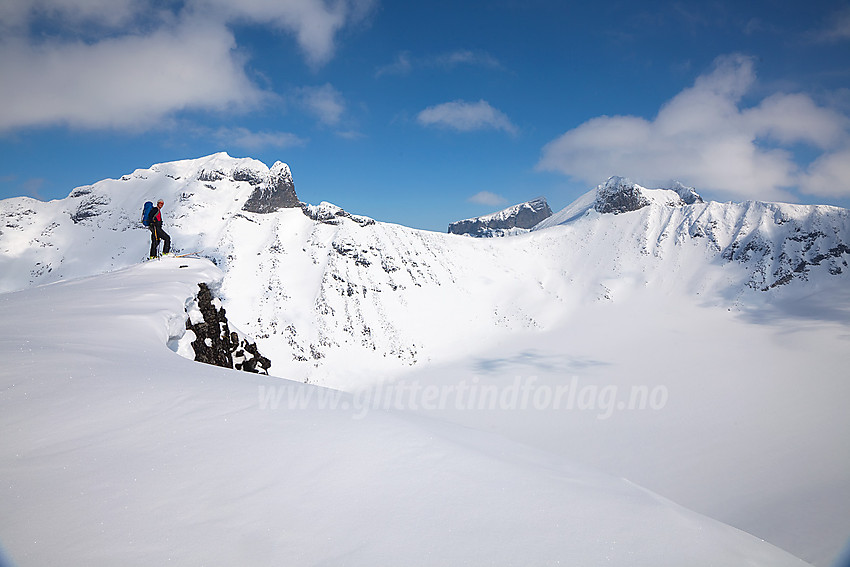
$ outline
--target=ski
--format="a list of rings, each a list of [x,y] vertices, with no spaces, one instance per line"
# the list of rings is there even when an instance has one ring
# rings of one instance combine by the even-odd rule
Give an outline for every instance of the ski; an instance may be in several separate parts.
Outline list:
[[[145,259],[145,261],[161,260],[164,258],[172,257],[173,258],[183,258],[193,256],[198,258],[202,258],[201,257],[199,252],[190,252],[192,253],[187,253],[171,255],[158,255],[158,256]]]

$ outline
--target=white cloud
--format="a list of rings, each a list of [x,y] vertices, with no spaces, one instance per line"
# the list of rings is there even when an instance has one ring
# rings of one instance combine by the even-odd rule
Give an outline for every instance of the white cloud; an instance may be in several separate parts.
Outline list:
[[[147,129],[175,110],[189,108],[221,110],[229,107],[254,105],[266,96],[252,84],[232,52],[235,45],[232,35],[223,28],[194,25],[162,30],[147,36],[122,36],[91,44],[80,42],[50,42],[38,45],[13,40],[0,43],[0,76],[16,79],[0,81],[0,130],[32,126],[60,124],[86,128],[120,128]]]
[[[737,55],[719,58],[711,72],[698,78],[693,86],[681,92],[663,106],[653,120],[632,116],[603,116],[592,119],[567,132],[544,147],[537,169],[561,172],[587,184],[595,184],[614,174],[625,175],[646,184],[661,184],[674,177],[705,191],[715,191],[739,198],[794,199],[788,191],[798,185],[801,173],[792,153],[793,145],[803,143],[824,150],[839,147],[848,137],[848,118],[835,111],[816,105],[809,97],[799,94],[774,94],[752,108],[742,108],[740,102],[755,82],[752,58]]]
[[[228,22],[249,22],[272,26],[295,35],[297,42],[312,66],[323,65],[334,55],[336,34],[345,26],[360,23],[372,12],[376,0],[338,0],[331,2],[320,0],[188,0],[186,7],[198,15],[222,19]]]
[[[235,128],[221,128],[214,133],[214,137],[223,143],[232,145],[250,150],[256,150],[273,147],[278,148],[285,148],[298,146],[302,146],[307,142],[295,134],[284,132],[277,132],[261,131],[257,132],[241,127]]]
[[[297,103],[308,112],[313,115],[323,124],[330,126],[334,126],[338,125],[344,112],[346,107],[344,99],[341,93],[330,84],[326,84],[318,87],[303,87],[295,90],[295,98]]]
[[[823,155],[811,164],[807,172],[801,176],[800,186],[802,191],[809,194],[832,197],[850,197],[850,148],[844,148],[835,152]]]
[[[824,149],[833,147],[843,139],[850,125],[850,120],[836,112],[817,106],[810,97],[800,94],[776,94],[766,98],[756,107],[742,112],[742,116],[757,135],[785,144],[791,144],[802,142]]]
[[[366,20],[376,0],[240,0],[192,0],[165,3],[145,0],[14,0],[0,3],[0,97],[0,132],[32,126],[68,125],[72,127],[144,130],[158,126],[177,111],[249,109],[273,96],[250,80],[230,26],[246,22],[282,30],[294,36],[309,65],[316,67],[328,61],[334,54],[336,37],[342,28]],[[326,121],[334,121],[333,98],[317,101],[314,110]],[[46,22],[56,31],[45,39],[34,30]]]
[[[464,132],[489,129],[500,130],[513,134],[517,134],[517,129],[505,114],[494,108],[487,102],[483,100],[473,103],[458,100],[429,107],[420,112],[417,117],[418,122],[425,126],[438,126]]]
[[[508,201],[503,197],[497,194],[487,191],[482,191],[466,199],[470,202],[490,206],[499,206],[504,204]]]

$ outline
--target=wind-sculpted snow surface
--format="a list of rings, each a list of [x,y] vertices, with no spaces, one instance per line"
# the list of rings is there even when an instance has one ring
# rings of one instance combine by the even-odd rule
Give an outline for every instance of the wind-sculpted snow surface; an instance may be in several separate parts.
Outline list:
[[[99,293],[74,278],[112,272],[103,285],[137,295],[148,305],[159,305],[164,289],[148,276],[175,263],[171,258],[136,266],[147,254],[150,234],[137,223],[144,200],[165,199],[165,224],[177,250],[200,253],[221,269],[216,291],[233,326],[254,337],[276,376],[337,389],[298,389],[292,394],[352,391],[344,400],[356,417],[390,409],[435,412],[438,419],[501,434],[565,459],[578,461],[631,480],[683,505],[752,533],[817,564],[827,566],[849,534],[850,452],[840,433],[850,429],[847,410],[850,321],[848,278],[850,219],[844,208],[758,203],[706,203],[689,187],[647,189],[619,178],[610,180],[523,234],[504,238],[480,239],[416,230],[352,214],[326,202],[257,213],[244,208],[258,188],[288,187],[287,167],[218,155],[160,165],[74,190],[67,199],[45,203],[23,198],[0,201],[0,291],[25,290],[39,284],[66,282],[0,297],[77,300],[53,290],[83,290],[93,302]],[[326,464],[297,474],[287,486],[297,486],[339,462],[368,480],[374,471],[359,464],[360,451],[326,442],[332,431],[347,431],[348,414],[313,437],[310,423],[297,430],[321,449],[294,453]],[[520,489],[516,500],[476,517],[510,517],[508,510],[522,510],[521,521],[539,518],[527,510],[553,510],[539,519],[586,533],[563,517],[578,493],[538,502]],[[433,468],[432,453],[403,464],[392,454],[392,425],[373,439],[388,460],[379,466],[390,477]],[[454,477],[449,466],[423,485],[424,494],[474,507],[488,495],[438,491]],[[312,536],[312,523],[327,525],[325,514],[295,514],[285,529]],[[51,322],[43,340],[79,345],[61,333],[60,312],[41,315]],[[240,425],[266,432],[294,426],[253,416]],[[599,556],[582,555],[587,539],[578,536],[573,564],[600,564]],[[256,487],[274,485],[277,468],[257,467]],[[233,498],[225,518],[242,505],[272,511],[249,496]],[[545,564],[543,556],[506,555],[505,563]],[[5,375],[14,381],[38,366],[32,362],[20,374],[10,362]],[[714,564],[747,564],[746,555],[725,555]],[[173,334],[146,320],[162,346]],[[271,435],[265,454],[273,454],[288,441]],[[510,540],[517,527],[498,525],[499,541]],[[225,421],[235,415],[225,403],[211,419]],[[351,563],[381,563],[367,549]],[[410,534],[391,531],[402,542],[396,550],[410,550]],[[141,337],[124,337],[137,360]],[[28,420],[3,408],[14,428]],[[371,494],[413,494],[409,485],[397,484],[392,492]],[[648,564],[700,564],[678,557]],[[184,309],[186,286],[180,283],[176,311]],[[252,444],[240,437],[232,446],[240,455]],[[323,472],[321,485],[339,482],[339,475]],[[597,519],[620,513],[605,503]],[[75,316],[95,307],[86,300],[76,306]],[[395,514],[387,503],[369,517]],[[470,470],[484,479],[491,462]],[[673,535],[660,541],[664,550],[680,540]],[[491,488],[517,485],[499,476]],[[531,473],[521,468],[507,474],[515,479]],[[349,533],[342,519],[332,533]],[[231,373],[214,387],[228,389]],[[306,563],[332,559],[319,553]],[[310,505],[286,500],[301,511]],[[411,495],[405,505],[423,506]]]
[[[0,354],[5,362],[0,370],[0,539],[12,565],[196,565],[534,565],[561,564],[629,566],[688,565],[804,566],[802,561],[750,535],[697,514],[622,479],[588,470],[563,457],[534,450],[499,437],[423,418],[377,412],[357,419],[352,396],[343,394],[336,410],[317,403],[325,394],[314,386],[192,363],[175,355],[164,344],[179,333],[187,304],[192,302],[199,282],[217,282],[223,275],[207,261],[166,259],[97,276],[0,295]],[[273,409],[258,403],[258,393],[281,387],[303,404]]]

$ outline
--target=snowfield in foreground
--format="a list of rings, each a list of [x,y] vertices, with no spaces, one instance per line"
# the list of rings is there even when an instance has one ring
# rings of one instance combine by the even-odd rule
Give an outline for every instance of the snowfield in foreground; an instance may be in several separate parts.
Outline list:
[[[197,282],[219,280],[222,274],[207,261],[169,259],[98,276],[0,295],[0,347],[5,362],[0,374],[0,426],[4,432],[0,446],[0,530],[8,557],[19,565],[178,565],[455,564],[714,565],[805,565],[799,560],[747,534],[691,512],[630,483],[576,466],[566,459],[485,434],[432,420],[378,411],[354,420],[353,411],[322,409],[314,405],[298,409],[262,408],[258,394],[265,387],[318,388],[194,363],[167,349],[166,341],[177,332]]]
[[[416,230],[346,213],[332,204],[299,204],[288,167],[218,155],[152,167],[74,190],[67,199],[44,203],[21,197],[0,202],[0,321],[0,481],[0,543],[20,565],[65,564],[263,564],[608,564],[689,565],[794,564],[782,550],[820,567],[831,566],[850,535],[850,411],[850,347],[850,211],[834,207],[704,202],[691,188],[647,189],[614,177],[522,235],[483,240]],[[260,352],[272,359],[271,378],[203,366],[174,354],[187,354],[184,310],[201,281],[212,283],[232,326],[257,339]],[[177,247],[212,259],[138,263],[147,254],[148,234],[136,221],[144,200],[165,197],[168,226]]]

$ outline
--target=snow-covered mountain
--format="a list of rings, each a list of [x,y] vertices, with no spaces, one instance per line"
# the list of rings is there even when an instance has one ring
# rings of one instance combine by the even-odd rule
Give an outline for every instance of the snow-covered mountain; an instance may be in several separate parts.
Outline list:
[[[477,239],[412,229],[352,214],[328,203],[299,204],[289,167],[218,155],[155,166],[74,190],[68,198],[45,203],[21,197],[0,202],[0,292],[109,272],[121,273],[124,286],[148,252],[149,234],[138,222],[144,200],[165,199],[165,225],[178,251],[199,252],[223,270],[213,286],[234,326],[257,339],[260,351],[272,360],[272,375],[358,392],[377,387],[373,407],[382,409],[439,385],[442,403],[435,417],[496,433],[631,480],[688,507],[745,530],[817,564],[826,566],[850,531],[847,517],[850,452],[834,432],[850,428],[846,406],[850,296],[847,292],[850,216],[844,208],[755,202],[733,203],[704,202],[691,187],[649,189],[615,177],[524,233],[508,238]],[[489,411],[491,386],[548,409],[544,411]],[[605,397],[612,391],[669,394],[659,411],[631,411],[633,399]],[[574,377],[586,396],[567,409],[555,407]],[[149,291],[140,299],[156,305],[159,292]]]
[[[536,226],[534,233],[513,238],[483,241],[417,230],[352,215],[329,204],[299,206],[288,166],[279,162],[270,169],[258,161],[220,155],[153,166],[121,178],[74,189],[68,198],[45,203],[22,197],[0,202],[5,224],[0,235],[0,289],[4,291],[117,269],[145,259],[149,237],[138,221],[143,201],[164,198],[166,226],[178,251],[199,252],[226,270],[221,293],[236,326],[257,337],[281,374],[305,380],[348,387],[413,364],[466,355],[472,345],[485,345],[522,329],[544,329],[567,318],[574,306],[589,300],[617,300],[617,288],[674,285],[684,294],[699,294],[726,306],[741,305],[739,298],[752,291],[764,292],[796,282],[836,278],[846,282],[850,217],[844,208],[766,203],[704,203],[691,188],[649,190],[615,177]],[[349,373],[343,384],[323,369],[343,361]],[[454,333],[462,332],[471,340],[460,349]],[[693,196],[687,205],[681,194]]]
[[[488,237],[514,235],[526,232],[545,219],[551,216],[552,212],[544,197],[539,197],[530,201],[514,205],[495,213],[454,222],[449,224],[448,233],[478,237]]]
[[[745,265],[751,273],[745,284],[751,288],[764,291],[798,280],[808,280],[810,275],[826,273],[833,275],[843,274],[848,269],[850,226],[850,211],[838,207],[758,202],[734,203],[705,202],[694,189],[677,182],[672,188],[647,189],[621,177],[613,177],[572,204],[535,226],[534,231],[572,223],[583,217],[598,219],[598,214],[633,212],[646,208],[641,224],[645,234],[640,248],[641,254],[661,253],[663,241],[671,237],[678,245],[704,238],[707,249],[718,254],[720,259]]]

